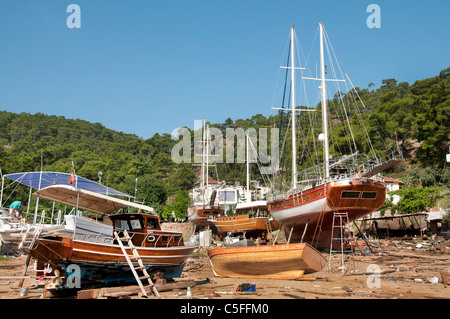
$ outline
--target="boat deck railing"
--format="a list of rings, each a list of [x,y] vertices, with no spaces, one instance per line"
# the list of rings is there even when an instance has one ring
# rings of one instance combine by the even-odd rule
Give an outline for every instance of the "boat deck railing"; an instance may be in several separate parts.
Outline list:
[[[295,194],[301,193],[305,190],[315,187],[319,186],[324,185],[329,182],[334,182],[351,178],[355,178],[359,179],[364,182],[368,179],[362,176],[365,171],[362,171],[352,176],[344,175],[337,175],[331,176],[327,179],[317,179],[303,180],[298,182],[299,186],[295,189],[291,189],[284,193],[274,194],[273,195],[269,194],[267,197],[267,202],[273,202],[283,200]],[[384,182],[383,176],[378,175],[370,176],[370,179],[376,181],[380,182]]]
[[[270,213],[269,212],[265,210],[261,211],[257,211],[249,210],[251,211],[246,211],[234,214],[229,216],[225,215],[223,216],[209,215],[208,220],[209,221],[217,221],[218,218],[229,217],[236,217],[236,216],[248,214],[250,218],[266,218],[270,217]]]
[[[146,248],[150,246],[157,247],[157,244],[165,244],[166,247],[169,247],[171,244],[176,246],[180,246],[181,242],[182,242],[183,238],[182,234],[173,234],[167,233],[163,234],[147,233],[143,240],[141,242],[139,246],[144,247],[147,242],[147,244]],[[136,234],[143,234],[138,232],[127,231],[129,236],[133,239],[134,238]],[[119,235],[123,233],[123,231],[118,231]],[[152,245],[148,245],[149,243]],[[113,240],[112,237],[111,240]]]

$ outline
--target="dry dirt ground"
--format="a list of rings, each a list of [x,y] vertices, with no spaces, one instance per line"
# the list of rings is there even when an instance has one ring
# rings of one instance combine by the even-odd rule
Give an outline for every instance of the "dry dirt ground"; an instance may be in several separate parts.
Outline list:
[[[450,299],[450,286],[445,279],[450,269],[450,242],[444,241],[433,243],[419,239],[411,240],[400,240],[378,241],[371,254],[363,255],[358,251],[332,255],[331,266],[325,268],[320,272],[306,275],[303,280],[282,280],[223,278],[215,277],[205,252],[204,248],[196,253],[188,262],[182,275],[176,282],[192,280],[200,281],[208,278],[210,282],[192,287],[192,296],[188,297],[186,288],[160,292],[162,299],[327,299]],[[26,256],[19,256],[0,261],[0,299],[43,299],[46,279],[26,278],[22,286],[29,289],[25,295],[17,286],[23,273]],[[252,292],[236,292],[237,287],[244,283],[255,284],[256,290]],[[116,298],[127,298],[136,299],[141,298],[138,293],[121,296],[117,294]],[[32,261],[27,272],[27,276],[35,276]],[[374,274],[373,270],[381,269],[381,274]],[[342,269],[342,255],[344,259],[344,273]],[[324,257],[329,261],[329,254],[324,253]]]

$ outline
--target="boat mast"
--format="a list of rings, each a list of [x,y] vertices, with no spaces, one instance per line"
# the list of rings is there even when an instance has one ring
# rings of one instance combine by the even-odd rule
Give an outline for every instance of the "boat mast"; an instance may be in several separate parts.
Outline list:
[[[205,141],[206,135],[206,124],[205,126],[206,121],[204,118],[203,122],[203,126],[202,131],[203,129],[202,140],[202,167],[201,188],[202,204],[205,204],[206,202],[206,194],[205,185],[206,187],[205,178],[205,163],[206,157],[205,159],[206,151],[205,152],[206,145]]]
[[[323,126],[324,142],[323,140],[324,146],[324,152],[325,172],[325,176],[327,180],[330,176],[329,167],[329,147],[328,143],[327,110],[326,88],[325,69],[324,60],[323,37],[323,22],[319,22],[320,30],[320,49],[321,71],[321,80],[322,102],[322,114]]]
[[[246,178],[247,196],[247,200],[245,201],[250,202],[251,200],[250,182],[250,175],[249,164],[250,166],[249,159],[249,136],[247,133],[247,150],[246,154],[247,160],[247,174]]]
[[[295,101],[295,73],[294,38],[294,31],[295,27],[293,25],[291,28],[291,87],[291,106],[292,110],[291,114],[292,120],[292,187],[294,190],[297,186],[297,181],[296,150],[296,124],[295,120],[296,116]]]
[[[209,183],[209,125],[206,125],[206,166],[205,170],[206,174],[205,179],[206,177],[206,189],[208,189]]]

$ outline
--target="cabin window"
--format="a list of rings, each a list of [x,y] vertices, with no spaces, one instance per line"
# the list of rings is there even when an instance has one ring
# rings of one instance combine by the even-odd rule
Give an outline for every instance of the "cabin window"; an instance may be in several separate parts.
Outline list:
[[[342,191],[341,196],[342,199],[358,199],[360,194],[360,192],[358,191]]]
[[[180,237],[178,236],[174,236],[174,241],[177,242],[179,241]]]
[[[136,219],[132,219],[131,221],[130,219],[131,226],[133,230],[138,229],[139,229],[143,228],[140,222],[140,220]]]
[[[118,230],[130,230],[128,223],[128,221],[126,220],[122,220],[118,219],[116,220],[115,221],[115,228]]]
[[[361,198],[366,199],[376,199],[377,195],[377,192],[363,192]]]
[[[168,241],[168,236],[162,236],[162,241]]]
[[[159,229],[158,220],[153,218],[148,218],[147,221],[147,228],[150,229]]]

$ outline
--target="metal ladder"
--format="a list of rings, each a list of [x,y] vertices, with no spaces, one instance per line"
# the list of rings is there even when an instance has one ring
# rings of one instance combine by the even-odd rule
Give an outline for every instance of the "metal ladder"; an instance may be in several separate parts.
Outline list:
[[[339,212],[333,212],[333,216],[331,234],[330,247],[329,264],[330,270],[331,268],[331,261],[333,249],[333,243],[336,239],[340,241],[341,255],[342,270],[343,274],[345,272],[344,263],[344,243],[345,239],[344,236],[344,232],[346,228],[346,224],[348,223],[348,213],[346,212],[343,213]],[[334,237],[334,232],[335,228],[338,228],[339,230],[340,237]],[[337,226],[336,224],[335,224],[337,220],[338,220]]]
[[[29,253],[33,248],[37,239],[40,235],[42,232],[43,228],[41,227],[31,227],[27,229],[27,230],[24,234],[20,243],[18,247],[21,250],[27,253]]]
[[[144,286],[142,282],[143,279],[147,279],[148,283],[156,297],[160,298],[160,296],[146,269],[138,252],[136,248],[132,242],[132,237],[130,237],[128,233],[125,229],[123,232],[124,237],[119,237],[119,233],[116,231],[114,231],[114,236],[122,250],[123,254],[126,259],[129,266],[144,296],[148,297],[147,293]],[[122,242],[122,240],[126,240],[128,244],[128,248],[130,248],[133,255],[128,255],[126,248]],[[131,259],[135,259],[139,266],[134,265]],[[139,276],[136,270],[140,270],[143,274],[143,276]]]

